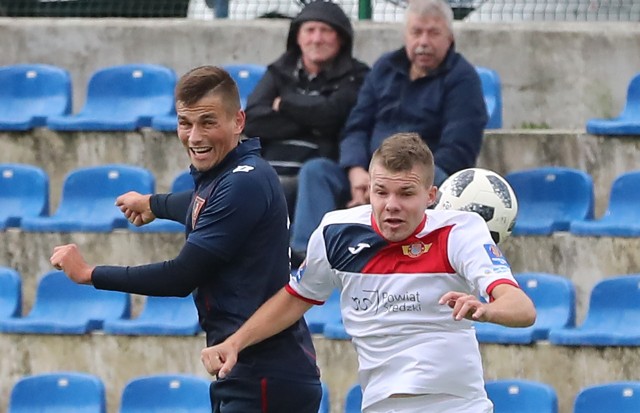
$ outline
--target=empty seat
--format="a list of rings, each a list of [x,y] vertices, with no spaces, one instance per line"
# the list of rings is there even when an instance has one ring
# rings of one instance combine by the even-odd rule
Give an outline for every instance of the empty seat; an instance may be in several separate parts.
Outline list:
[[[607,412],[616,413],[635,413],[640,412],[640,382],[634,381],[632,382],[614,382],[591,386],[581,389],[577,395],[575,400],[573,413],[603,413]]]
[[[246,108],[246,102],[248,97],[252,92],[266,71],[266,66],[254,64],[233,64],[222,66],[227,71],[237,84],[242,108]]]
[[[201,330],[198,319],[197,311],[192,296],[184,297],[157,297],[149,296],[142,311],[138,317],[134,319],[115,319],[105,321],[103,328],[104,332],[108,334],[129,335],[193,335],[198,334]]]
[[[507,174],[505,177],[515,192],[519,207],[512,235],[549,235],[556,231],[568,231],[571,221],[589,219],[593,218],[594,202],[594,188],[591,176],[583,171],[564,167],[542,167],[518,171]]]
[[[50,65],[38,64],[20,64],[0,67],[0,130],[25,130],[45,125],[47,117],[66,115],[71,112],[72,104],[71,81],[69,73],[64,69]]]
[[[126,384],[122,394],[121,401],[120,413],[156,413],[160,412],[185,413],[211,413],[212,409],[210,401],[209,390],[210,382],[202,378],[181,374],[167,374],[165,375],[154,375],[135,378]]]
[[[362,391],[360,385],[356,384],[349,389],[346,395],[345,402],[345,408],[344,413],[361,413],[362,397]]]
[[[572,221],[570,225],[570,232],[575,235],[582,236],[639,237],[640,235],[640,195],[640,170],[620,174],[613,182],[609,199],[609,204],[607,210],[601,218],[597,220]]]
[[[584,322],[581,326],[574,328],[551,329],[548,340],[555,345],[614,346],[640,346],[640,325],[638,321],[640,315],[640,273],[622,276],[603,279],[594,286],[591,292],[588,311]]]
[[[129,191],[136,191],[142,193],[154,193],[155,180],[151,172],[143,168],[126,165],[111,164],[100,166],[75,169],[68,174],[64,181],[60,203],[55,214],[49,217],[26,217],[22,219],[21,228],[25,231],[56,232],[109,232],[116,228],[124,228],[128,227],[128,221],[119,208],[115,206],[115,201],[118,196]]]
[[[72,281],[61,271],[52,271],[43,275],[38,284],[33,307],[27,316],[19,318],[0,319],[0,332],[13,333],[58,334],[84,334],[97,329],[101,329],[105,320],[130,317],[130,296],[126,293],[111,291],[98,290],[91,286],[77,284]]]
[[[131,230],[137,232],[151,232],[155,233],[162,232],[185,232],[185,226],[178,222],[165,219],[155,219],[155,220],[140,227],[138,227],[130,223],[128,225]],[[180,173],[176,176],[172,184],[171,191],[173,193],[188,191],[193,191],[195,186],[193,178],[188,170]]]
[[[167,115],[172,113],[174,106],[174,90],[176,83],[176,76],[172,69],[162,66],[145,64],[131,64],[104,68],[94,73],[88,82],[86,103],[77,115],[49,117],[46,126],[53,130],[63,130],[128,131],[151,125],[151,119],[155,116]]]
[[[323,305],[316,305],[311,308],[305,313],[304,317],[311,333],[322,334],[327,323],[341,323],[340,294],[339,290],[335,289]]]
[[[485,128],[488,129],[498,129],[502,128],[502,101],[501,84],[499,76],[496,71],[482,67],[475,67],[476,70],[481,80],[482,90],[489,118]]]
[[[319,408],[318,413],[330,413],[330,395],[328,386],[323,382],[321,382],[322,390],[322,396]]]
[[[611,119],[592,119],[587,122],[586,129],[588,133],[598,135],[640,135],[640,72],[631,79],[628,88],[625,106],[622,112],[618,117]]]
[[[78,413],[106,413],[105,389],[103,383],[99,378],[89,374],[74,372],[58,372],[52,373],[35,375],[22,378],[14,386],[10,396],[8,413],[67,413],[71,412]]]
[[[22,217],[29,216],[33,217],[40,216],[46,216],[49,212],[49,179],[47,174],[41,169],[35,166],[20,164],[0,164],[0,230],[10,227],[19,227],[21,222]]]
[[[556,391],[550,386],[546,384],[533,381],[514,379],[512,380],[499,380],[486,382],[485,386],[489,399],[494,403],[494,413],[558,413],[558,403]]]
[[[171,114],[156,116],[153,117],[151,123],[151,128],[161,131],[173,132],[177,132],[177,114],[174,108]]]
[[[20,275],[13,269],[6,267],[0,267],[0,319],[12,317],[19,317],[21,313],[21,300],[22,294],[21,290],[22,286]]]
[[[484,343],[517,344],[529,344],[539,340],[546,340],[551,329],[556,328],[573,327],[575,323],[575,287],[571,280],[558,275],[539,273],[521,273],[514,276],[522,289],[532,300],[536,308],[537,316],[533,326],[522,328],[513,328],[491,323],[475,323],[476,335],[479,342]]]

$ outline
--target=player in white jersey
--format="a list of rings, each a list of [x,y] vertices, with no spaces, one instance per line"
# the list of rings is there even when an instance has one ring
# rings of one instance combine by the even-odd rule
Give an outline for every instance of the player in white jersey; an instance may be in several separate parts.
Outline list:
[[[374,154],[369,170],[371,176],[370,195],[371,205],[328,213],[309,241],[306,261],[286,287],[265,304],[234,334],[223,343],[203,350],[202,360],[209,373],[225,376],[234,365],[239,351],[280,331],[299,319],[313,305],[322,304],[336,287],[340,289],[343,321],[358,354],[360,383],[363,390],[363,413],[411,412],[491,413],[492,405],[485,394],[481,358],[472,322],[491,322],[513,327],[530,326],[535,320],[535,310],[531,301],[519,288],[504,257],[494,243],[482,218],[471,212],[425,210],[435,199],[433,155],[416,133],[401,133],[388,138]]]

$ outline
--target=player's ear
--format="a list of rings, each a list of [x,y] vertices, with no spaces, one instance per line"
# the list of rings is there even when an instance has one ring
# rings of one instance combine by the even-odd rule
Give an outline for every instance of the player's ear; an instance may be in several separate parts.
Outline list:
[[[427,204],[428,207],[433,205],[435,204],[437,200],[438,188],[434,185],[433,185],[428,189],[427,194],[428,199]]]
[[[246,115],[244,111],[240,108],[235,114],[235,128],[234,132],[237,134],[243,133],[242,132],[244,128],[246,119]]]

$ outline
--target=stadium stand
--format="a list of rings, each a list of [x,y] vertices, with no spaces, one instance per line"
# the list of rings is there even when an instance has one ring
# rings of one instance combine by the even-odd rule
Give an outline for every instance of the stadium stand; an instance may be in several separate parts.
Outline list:
[[[490,323],[475,323],[476,335],[479,342],[484,343],[519,344],[530,344],[539,340],[546,340],[551,329],[558,328],[573,327],[575,323],[575,287],[572,281],[565,277],[553,274],[537,273],[521,273],[514,276],[522,289],[532,300],[536,308],[537,316],[536,321],[533,326],[524,328],[512,328]]]
[[[575,401],[573,413],[601,413],[605,412],[626,413],[636,413],[640,411],[640,382],[635,381],[631,382],[614,382],[601,384],[588,387],[581,389],[577,395]]]
[[[4,267],[0,267],[0,320],[5,318],[14,317],[19,317],[21,313],[22,282],[19,273],[12,268]]]
[[[323,334],[326,324],[333,324],[337,323],[342,324],[342,321],[340,305],[340,290],[335,289],[323,305],[315,305],[305,313],[304,317],[311,333],[316,334]]]
[[[32,413],[36,412],[59,413],[77,412],[82,413],[106,413],[105,385],[98,377],[88,374],[76,372],[55,372],[53,373],[34,375],[21,378],[13,387],[10,397],[8,413]]]
[[[611,119],[589,119],[585,127],[588,133],[596,135],[640,135],[640,72],[631,79],[628,88],[625,106],[622,112],[618,117]]]
[[[169,412],[210,413],[212,409],[209,394],[209,381],[199,377],[183,374],[162,374],[137,377],[127,383],[122,393],[120,413],[144,413]]]
[[[501,380],[487,381],[485,386],[489,399],[494,403],[494,413],[558,413],[558,403],[556,391],[550,386],[546,384],[529,380],[513,379],[505,379]]]
[[[617,277],[606,278],[598,282],[591,291],[588,313],[583,324],[575,328],[569,328],[550,329],[549,340],[552,344],[566,346],[640,346],[640,327],[637,321],[640,316],[640,274],[630,274]]]
[[[105,320],[130,317],[130,294],[112,291],[98,290],[90,286],[77,284],[72,281],[61,271],[51,271],[44,274],[39,282],[33,307],[28,315],[20,318],[14,318],[0,319],[0,332],[11,333],[54,334],[84,334],[94,330],[101,329]]]
[[[518,200],[518,212],[515,225],[512,232],[513,235],[549,235],[557,231],[568,231],[571,221],[591,219],[594,213],[594,188],[593,181],[590,175],[583,171],[566,167],[541,167],[511,172],[505,176],[515,193]]]
[[[146,302],[139,316],[133,319],[116,319],[106,320],[103,326],[103,330],[107,334],[130,335],[195,335],[202,331],[199,324],[197,312],[192,295],[185,297],[158,297],[150,296],[146,298]]]
[[[95,72],[89,80],[85,105],[77,115],[48,117],[46,125],[49,129],[64,131],[130,131],[150,126],[152,117],[171,114],[174,109],[174,90],[177,80],[175,72],[171,69],[160,65],[138,64],[129,64],[103,68]]]
[[[356,384],[349,388],[346,395],[345,402],[345,406],[344,413],[361,413],[362,397],[362,391],[360,385]]]
[[[23,231],[51,232],[109,232],[116,228],[127,228],[128,222],[118,207],[114,206],[117,196],[129,191],[136,191],[142,193],[154,193],[155,179],[151,172],[146,169],[128,165],[110,164],[94,167],[78,168],[70,172],[64,179],[61,201],[54,215],[47,217],[24,217],[20,225]]]
[[[39,167],[23,164],[0,164],[0,231],[10,227],[20,227],[22,217],[28,216],[33,217],[49,215],[49,176]]]
[[[482,86],[483,94],[489,118],[485,129],[501,129],[503,125],[502,116],[502,94],[500,78],[497,72],[491,69],[480,67],[474,67],[480,77]]]
[[[129,222],[128,226],[130,230],[137,232],[184,232],[185,228],[183,224],[173,221],[165,219],[155,219],[155,220],[140,227],[137,227]],[[194,187],[194,181],[189,170],[180,173],[175,177],[171,187],[171,192],[175,193],[189,190],[193,191]]]
[[[164,115],[154,116],[151,121],[151,128],[160,131],[171,132],[175,132],[177,129],[177,113],[174,107],[170,114]]]
[[[236,83],[238,87],[242,109],[246,108],[246,102],[248,97],[256,86],[266,71],[266,66],[254,64],[236,64],[232,65],[224,65],[223,68],[229,73]]]
[[[0,67],[0,130],[9,131],[24,131],[36,127],[44,126],[48,116],[60,116],[70,114],[72,106],[72,89],[70,75],[66,70],[52,65],[36,64],[18,64]]]
[[[640,170],[623,173],[615,178],[611,188],[607,210],[601,218],[597,220],[585,220],[571,221],[569,230],[572,234],[580,236],[636,237],[640,236],[640,202]]]

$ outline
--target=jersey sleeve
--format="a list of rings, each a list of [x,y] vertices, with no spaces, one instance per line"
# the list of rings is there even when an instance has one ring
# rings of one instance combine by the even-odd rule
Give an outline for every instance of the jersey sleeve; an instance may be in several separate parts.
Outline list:
[[[308,243],[307,254],[305,261],[298,270],[292,273],[287,289],[289,293],[313,304],[319,305],[325,302],[337,286],[333,278],[333,273],[327,257],[323,232],[325,226],[321,224],[312,234]]]
[[[518,287],[508,262],[499,248],[493,241],[484,220],[478,215],[473,213],[463,215],[453,228],[449,238],[449,260],[456,272],[465,278],[471,289],[478,293],[488,302],[492,300],[491,293],[495,286],[506,283]]]

